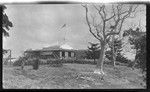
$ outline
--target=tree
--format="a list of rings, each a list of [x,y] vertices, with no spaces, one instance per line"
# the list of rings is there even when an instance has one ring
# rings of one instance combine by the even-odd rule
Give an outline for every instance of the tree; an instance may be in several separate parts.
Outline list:
[[[106,54],[106,58],[107,58],[113,62],[114,67],[115,69],[116,63],[116,62],[121,63],[122,63],[126,64],[132,62],[130,60],[123,56],[121,52],[122,52],[123,44],[122,39],[116,38],[115,39],[115,40],[110,42],[109,44],[108,42],[110,49],[111,50],[106,51],[105,56]]]
[[[30,59],[32,59],[32,63],[33,69],[37,70],[39,68],[40,58],[43,56],[41,56],[39,51],[33,51],[28,49],[28,51],[27,49],[24,53],[25,60]]]
[[[141,68],[143,71],[146,71],[146,33],[139,30],[141,29],[137,27],[136,30],[131,29],[131,28],[128,30],[124,31],[123,35],[124,37],[127,36],[129,37],[129,42],[131,45],[135,45],[131,48],[136,50],[136,54],[135,59],[132,65],[131,66],[133,69],[137,62],[137,67]]]
[[[3,49],[3,50],[3,55],[9,52],[7,51],[9,50]]]
[[[99,56],[98,51],[99,53],[99,48],[100,48],[96,42],[96,44],[89,42],[90,44],[90,48],[88,45],[88,49],[87,56],[89,59],[94,59],[94,64],[95,62],[95,58],[96,60]]]
[[[114,68],[116,65],[116,60],[118,57],[119,56],[123,56],[121,55],[122,47],[122,43],[121,39],[115,38],[116,39],[112,38],[113,41],[109,43],[108,42],[110,49],[110,51],[107,51],[106,54],[106,58],[108,58],[108,59],[113,61]]]
[[[138,5],[129,4],[129,5],[122,4],[118,4],[112,5],[111,10],[110,8],[108,12],[107,10],[109,9],[106,9],[106,5],[105,4],[103,5],[93,5],[94,9],[95,10],[97,11],[99,18],[96,19],[100,21],[95,21],[96,17],[93,17],[92,14],[90,19],[89,16],[89,11],[90,13],[89,8],[87,4],[85,5],[81,5],[85,8],[86,14],[86,21],[89,28],[90,33],[98,40],[101,46],[100,58],[99,59],[97,62],[97,68],[99,69],[95,70],[95,73],[102,74],[104,74],[103,70],[103,66],[105,54],[106,46],[110,40],[111,36],[111,35],[115,35],[119,34],[122,28],[122,26],[125,20],[130,17],[134,17],[132,15],[135,13],[136,9],[138,6]],[[92,18],[92,22],[91,20]]]
[[[139,37],[141,38],[137,39],[136,39],[135,43],[135,47],[137,51],[136,57],[135,58],[137,61],[137,67],[141,68],[144,73],[146,70],[146,34]]]
[[[2,23],[2,32],[4,37],[9,37],[9,33],[7,32],[11,29],[9,28],[14,26],[13,25],[11,21],[10,21],[8,17],[4,11],[4,10],[8,8],[4,5],[0,5],[3,10],[2,13],[2,18],[3,16]],[[8,51],[9,50],[3,49],[3,55],[7,53]],[[6,30],[7,30],[7,31],[6,32]]]
[[[11,29],[9,28],[14,26],[13,25],[11,21],[9,19],[7,15],[4,11],[4,10],[8,8],[4,5],[1,5],[1,6],[3,10],[2,13],[3,13],[2,17],[3,15],[2,26],[2,32],[5,37],[9,37],[9,33],[7,32]]]
[[[134,30],[130,28],[130,29],[125,31],[123,35],[123,36],[127,36],[129,37],[129,41],[131,45],[134,45],[132,49],[135,49],[136,51],[135,59],[133,63],[132,62],[131,66],[133,70],[136,66],[136,68],[140,68],[142,71],[144,80],[143,78],[144,83],[146,80],[146,68],[147,70],[146,63],[146,33],[144,32],[141,31],[143,30],[139,30],[141,29],[137,27],[136,30]]]

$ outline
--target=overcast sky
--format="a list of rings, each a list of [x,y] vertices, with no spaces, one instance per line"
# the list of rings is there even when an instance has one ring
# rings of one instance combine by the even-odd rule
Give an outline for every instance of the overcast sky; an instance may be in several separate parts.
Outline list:
[[[97,40],[92,36],[88,30],[88,27],[86,23],[85,16],[85,9],[79,4],[60,4],[54,5],[56,4],[48,4],[44,5],[40,4],[9,4],[11,5],[7,5],[6,4],[7,8],[5,11],[9,18],[12,22],[14,26],[14,27],[10,29],[10,37],[6,38],[3,38],[3,48],[8,49],[12,49],[12,56],[14,57],[18,57],[24,50],[29,49],[38,49],[52,45],[56,44],[58,42],[62,42],[66,31],[66,42],[72,47],[76,49],[86,49],[88,44],[88,42],[96,42]],[[126,22],[125,24],[127,29],[133,23],[137,24],[139,20],[141,20],[141,24],[144,29],[146,19],[145,14],[145,13],[141,12],[143,13],[138,14],[136,18],[131,20],[130,19],[128,23]],[[67,24],[65,25],[67,26],[62,29],[60,28],[64,25],[62,24]],[[141,8],[145,9],[146,8],[142,6]]]

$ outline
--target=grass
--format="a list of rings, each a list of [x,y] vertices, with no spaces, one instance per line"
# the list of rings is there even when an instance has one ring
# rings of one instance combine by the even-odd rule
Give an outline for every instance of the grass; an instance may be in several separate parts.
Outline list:
[[[106,65],[104,67],[104,72],[107,74],[104,76],[104,80],[101,80],[101,75],[94,74],[93,72],[95,68],[95,65],[83,64],[85,65],[79,64],[64,64],[63,67],[51,67],[47,65],[40,65],[39,69],[38,70],[34,70],[33,71],[32,66],[25,66],[24,71],[22,71],[21,72],[20,67],[10,67],[4,66],[3,69],[3,88],[20,89],[123,89],[121,88],[126,89],[141,89],[145,88],[139,84],[142,82],[142,79],[139,71],[137,70],[132,70],[129,68],[124,66],[120,67],[122,66],[117,67],[117,70],[115,70],[112,66]]]

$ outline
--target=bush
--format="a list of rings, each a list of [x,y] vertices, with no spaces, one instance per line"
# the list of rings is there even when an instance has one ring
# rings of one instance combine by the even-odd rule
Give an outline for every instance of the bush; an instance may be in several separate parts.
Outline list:
[[[19,59],[14,62],[13,65],[14,66],[21,66],[23,60],[25,63],[25,65],[33,65],[33,61],[35,61],[33,59],[25,56],[21,56],[23,57],[19,57]]]
[[[77,60],[74,62],[81,64],[95,64],[97,63],[93,61],[95,60],[86,59],[88,60],[84,59],[79,59],[81,60]]]
[[[27,62],[25,62],[25,65],[33,65],[33,60],[27,60]]]
[[[63,62],[61,63],[70,63],[83,64],[96,64],[96,62],[94,62],[93,58],[92,60],[88,59],[65,59],[61,61]]]
[[[63,60],[58,59],[54,59],[53,61],[52,59],[50,60],[49,58],[48,63],[49,65],[53,67],[62,67],[63,66],[62,61]]]
[[[18,57],[20,58],[14,62],[13,65],[14,66],[21,66],[23,59],[22,57]]]
[[[137,50],[136,56],[135,59],[137,60],[137,64],[136,67],[139,68],[144,72],[146,71],[146,35],[142,35],[144,36],[139,37],[139,39],[136,39],[135,42],[135,47]]]
[[[45,59],[40,59],[40,60],[39,64],[42,65],[47,65],[47,60]]]
[[[104,64],[111,65],[113,65],[113,62],[107,58],[104,59]]]
[[[132,61],[123,56],[119,54],[116,58],[116,62],[117,61],[121,63],[125,63],[128,64],[126,63],[130,64],[131,62]]]
[[[62,63],[75,63],[75,59],[62,59]]]

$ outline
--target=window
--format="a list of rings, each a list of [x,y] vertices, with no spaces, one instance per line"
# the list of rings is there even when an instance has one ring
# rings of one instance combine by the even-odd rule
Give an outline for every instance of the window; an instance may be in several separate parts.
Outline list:
[[[65,52],[62,52],[62,57],[65,57]]]
[[[68,52],[68,57],[71,57],[71,52]]]
[[[71,57],[74,57],[74,53],[72,51],[71,53]]]

